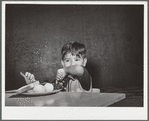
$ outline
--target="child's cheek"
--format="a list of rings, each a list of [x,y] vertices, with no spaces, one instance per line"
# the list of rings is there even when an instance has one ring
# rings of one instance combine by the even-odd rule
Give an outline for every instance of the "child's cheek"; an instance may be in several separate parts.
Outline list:
[[[83,65],[83,62],[80,61],[75,64],[80,66]]]
[[[65,67],[69,67],[71,65],[69,63],[65,63],[64,66]]]

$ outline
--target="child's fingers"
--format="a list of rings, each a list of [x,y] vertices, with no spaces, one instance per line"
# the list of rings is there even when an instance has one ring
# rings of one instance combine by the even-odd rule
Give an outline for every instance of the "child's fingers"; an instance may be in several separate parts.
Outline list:
[[[35,79],[33,74],[31,74],[29,79],[32,80],[34,80]]]
[[[64,69],[59,69],[58,72],[59,73],[62,75],[65,75]]]
[[[34,75],[28,72],[26,72],[25,75],[29,80],[35,80],[35,79]]]
[[[64,78],[63,77],[61,74],[59,74],[56,76],[56,80],[60,80]]]
[[[28,76],[28,72],[26,72],[25,74],[26,78]]]
[[[32,83],[36,81],[35,79],[32,79],[31,82]]]
[[[60,80],[62,77],[61,76],[57,76],[56,79],[56,80]]]
[[[61,73],[57,73],[57,76],[61,76],[62,74]]]
[[[31,75],[31,73],[27,72],[26,71],[25,76],[30,79]]]
[[[57,72],[56,80],[62,80],[64,78],[64,74],[62,73],[64,73],[63,70],[64,69],[59,69]]]
[[[60,77],[64,76],[60,73],[58,73],[57,76],[62,76]]]
[[[26,72],[25,75],[25,80],[27,84],[30,84],[36,81],[35,78],[36,77],[32,74],[28,72]]]

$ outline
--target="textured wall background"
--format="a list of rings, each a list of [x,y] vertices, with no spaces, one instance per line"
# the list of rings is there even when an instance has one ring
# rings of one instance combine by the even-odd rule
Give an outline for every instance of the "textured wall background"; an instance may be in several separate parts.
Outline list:
[[[44,82],[46,80],[51,81],[55,78],[57,69],[62,67],[60,63],[60,51],[62,47],[66,42],[71,41],[77,41],[85,44],[87,48],[87,53],[88,59],[87,68],[92,76],[93,80],[93,86],[101,88],[104,87],[130,87],[135,86],[142,87],[143,83],[143,6],[118,6],[90,5],[86,6],[82,5],[39,5],[6,5],[6,41],[5,39],[6,47],[6,76],[5,85],[6,89],[11,89],[18,88],[26,84],[22,76],[19,75],[20,71],[24,73],[28,71],[34,74],[37,80],[40,80],[40,82]]]

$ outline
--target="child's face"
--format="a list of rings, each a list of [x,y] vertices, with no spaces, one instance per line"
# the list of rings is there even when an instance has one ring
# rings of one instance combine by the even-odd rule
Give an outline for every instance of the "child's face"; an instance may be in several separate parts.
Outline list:
[[[63,66],[64,67],[68,67],[73,65],[77,65],[84,66],[86,65],[87,60],[85,57],[83,60],[82,56],[79,57],[75,55],[70,54],[72,53],[67,53],[64,58],[65,59],[61,61],[61,62]]]

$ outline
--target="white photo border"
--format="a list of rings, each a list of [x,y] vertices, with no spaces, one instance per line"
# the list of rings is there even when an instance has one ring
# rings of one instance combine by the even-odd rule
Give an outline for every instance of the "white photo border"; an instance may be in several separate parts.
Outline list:
[[[2,120],[54,120],[73,120],[71,119],[78,120],[106,120],[104,119],[112,120],[110,119],[118,120],[122,119],[129,120],[146,120],[148,116],[147,110],[148,104],[148,74],[148,5],[146,1],[2,1],[2,53],[2,79],[1,77],[2,83],[2,100],[1,98],[2,106]],[[5,10],[6,4],[59,4],[57,5],[64,4],[71,4],[80,5],[78,4],[85,5],[100,5],[104,4],[109,5],[124,5],[122,4],[129,5],[144,5],[144,97],[144,106],[142,107],[112,107],[60,107],[20,107],[15,107],[13,106],[9,107],[9,106],[5,107],[5,81],[4,83],[5,77]],[[90,113],[93,112],[95,113]]]

